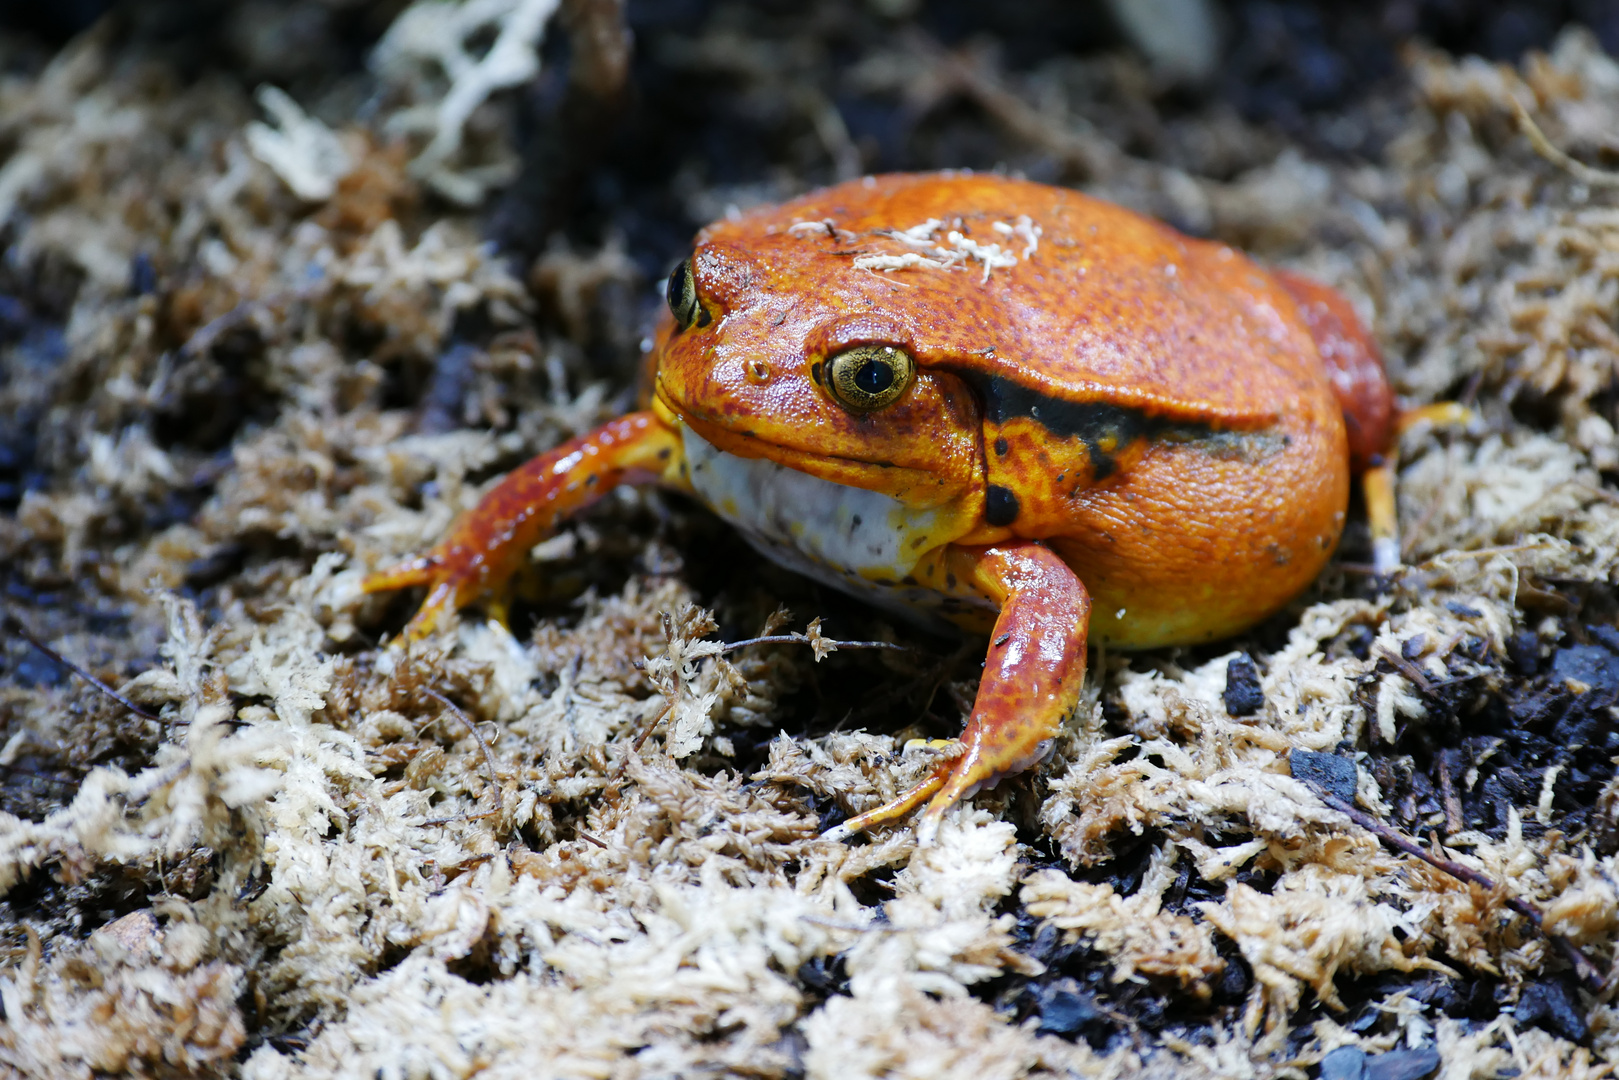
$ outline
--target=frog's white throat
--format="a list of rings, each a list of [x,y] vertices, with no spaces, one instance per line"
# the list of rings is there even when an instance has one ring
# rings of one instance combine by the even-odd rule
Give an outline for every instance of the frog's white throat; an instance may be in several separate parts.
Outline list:
[[[930,622],[920,609],[937,607],[939,598],[932,591],[903,585],[924,553],[951,539],[946,509],[914,509],[887,495],[828,481],[763,458],[744,458],[718,450],[687,426],[681,425],[692,487],[712,510],[736,528],[755,549],[782,566],[907,615]]]

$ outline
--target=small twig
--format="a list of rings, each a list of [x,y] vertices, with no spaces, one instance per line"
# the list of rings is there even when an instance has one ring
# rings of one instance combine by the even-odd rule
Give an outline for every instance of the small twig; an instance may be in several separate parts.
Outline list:
[[[748,646],[770,644],[815,644],[815,640],[804,634],[797,633],[764,636],[728,643],[723,646],[721,653],[729,653]],[[903,652],[911,651],[910,647],[890,642],[876,641],[846,641],[822,638],[819,643],[824,647],[829,647],[835,651],[882,649]]]
[[[161,723],[161,717],[148,711],[128,699],[91,673],[67,659],[32,633],[18,616],[9,611],[4,611],[5,618],[28,643],[55,662],[89,683],[102,693],[142,718]]]
[[[601,849],[605,850],[609,847],[604,841],[584,829],[580,828],[576,830],[576,834],[581,838]]]
[[[500,812],[499,808],[471,814],[463,814],[442,818],[427,819],[422,822],[423,827],[443,825],[453,823],[475,821],[497,816]]]
[[[228,311],[215,318],[194,332],[180,348],[181,355],[187,357],[201,356],[207,353],[224,334],[250,321],[257,312],[306,298],[307,292],[283,290],[261,297],[241,301]]]
[[[1593,167],[1577,160],[1553,144],[1529,113],[1528,109],[1514,94],[1508,93],[1508,97],[1513,107],[1519,127],[1537,153],[1548,161],[1567,172],[1581,182],[1596,187],[1608,187],[1619,186],[1619,173]]]
[[[1601,500],[1613,505],[1619,505],[1619,494],[1604,488],[1586,483],[1577,483],[1572,485]]]
[[[1132,160],[1110,140],[1088,128],[1084,121],[1066,117],[1056,123],[1007,87],[1003,79],[983,61],[964,51],[950,51],[927,35],[918,32],[912,36],[915,52],[929,59],[936,75],[984,110],[999,126],[1021,139],[1084,171],[1092,179],[1102,179],[1117,173]]]
[[[1416,842],[1335,795],[1316,789],[1316,793],[1325,805],[1347,816],[1356,824],[1370,832],[1386,845],[1398,851],[1416,857],[1431,866],[1457,879],[1493,892],[1498,888],[1496,882],[1484,874],[1462,864],[1427,851]],[[1593,993],[1601,994],[1606,988],[1606,980],[1593,961],[1565,936],[1545,930],[1541,910],[1531,902],[1520,897],[1508,895],[1504,900],[1505,905],[1529,920],[1558,950],[1570,964],[1581,984]]]
[[[1386,648],[1380,646],[1377,651],[1378,655],[1395,667],[1398,672],[1426,695],[1431,695],[1434,688],[1430,678],[1412,662]]]
[[[670,716],[674,708],[674,703],[672,700],[653,721],[645,725],[632,744],[632,751],[638,754],[645,742],[659,725]],[[627,756],[620,764],[616,774],[622,774],[627,765]]]
[[[472,735],[480,749],[486,766],[490,774],[491,794],[497,809],[500,803],[498,774],[490,748],[473,722],[458,706],[445,696],[429,686],[422,686],[420,690],[444,706],[458,719],[462,722]]]
[[[930,929],[925,927],[904,927],[887,924],[865,925],[846,923],[813,914],[803,914],[798,917],[805,922],[829,929],[858,933],[901,933],[914,930]]]
[[[609,791],[615,793],[622,781],[632,756],[638,756],[643,745],[661,723],[672,714],[675,704],[672,699],[655,718],[643,726],[631,744],[630,753],[623,756],[609,775]]]
[[[815,639],[801,632],[761,636],[723,644],[717,655],[724,655],[749,646],[775,644],[803,644],[826,649],[830,651],[879,649],[903,652],[912,651],[908,646],[879,641],[845,641],[826,638]],[[631,744],[632,752],[638,754],[648,738],[672,713],[675,704],[672,700],[650,723],[644,725]],[[627,755],[615,769],[612,777],[615,781],[622,777],[628,763]],[[645,665],[643,661],[637,663],[638,668]]]
[[[1441,795],[1448,833],[1453,834],[1459,833],[1464,826],[1464,822],[1461,804],[1456,792],[1449,764],[1448,752],[1441,752],[1438,756],[1438,776],[1440,783]]]

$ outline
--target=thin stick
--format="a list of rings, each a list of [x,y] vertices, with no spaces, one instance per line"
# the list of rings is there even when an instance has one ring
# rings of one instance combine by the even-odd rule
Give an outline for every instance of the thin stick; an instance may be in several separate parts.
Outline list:
[[[88,671],[67,659],[33,634],[18,616],[6,610],[5,615],[8,622],[15,627],[19,634],[35,648],[60,665],[89,683],[101,692],[140,717],[156,722],[161,722],[161,718],[132,702]]]
[[[659,724],[671,715],[675,703],[671,701],[656,718],[644,726],[632,744],[632,751],[638,754],[642,746]],[[615,776],[621,774],[627,766],[627,756],[620,764]]]
[[[770,644],[815,644],[814,640],[807,635],[798,633],[782,634],[764,636],[727,643],[723,646],[722,653],[729,653],[748,646]],[[834,651],[882,649],[903,652],[911,651],[910,647],[889,642],[877,641],[845,641],[823,638],[819,640],[822,645],[831,647]]]
[[[576,829],[576,834],[583,839],[601,849],[607,850],[608,846],[604,841],[583,829]]]
[[[422,823],[423,827],[437,826],[452,823],[474,821],[497,816],[501,812],[496,809],[472,814],[464,814],[443,818],[426,819]]]
[[[1440,784],[1443,807],[1446,819],[1447,831],[1451,834],[1459,833],[1464,826],[1461,804],[1455,790],[1454,783],[1449,764],[1448,753],[1442,752],[1438,755],[1438,776]]]
[[[1404,677],[1411,682],[1424,694],[1431,694],[1433,690],[1432,680],[1420,668],[1410,661],[1386,648],[1380,646],[1377,651],[1378,655],[1389,663]]]
[[[1548,161],[1569,173],[1582,183],[1597,187],[1619,186],[1619,173],[1593,167],[1575,159],[1552,143],[1530,114],[1526,106],[1513,94],[1509,93],[1508,97],[1512,105],[1520,129],[1536,152]]]
[[[1316,793],[1327,806],[1347,816],[1355,823],[1373,834],[1386,845],[1401,852],[1415,857],[1446,874],[1489,891],[1497,889],[1497,883],[1484,874],[1462,864],[1429,852],[1414,841],[1337,796],[1317,789]],[[1540,909],[1527,899],[1508,895],[1504,902],[1509,908],[1528,919],[1558,950],[1570,964],[1580,982],[1592,993],[1601,994],[1606,988],[1606,980],[1593,961],[1565,936],[1545,930]]]
[[[491,793],[497,807],[500,805],[498,775],[490,748],[473,722],[458,706],[445,696],[428,685],[420,688],[423,692],[443,705],[458,719],[463,723],[473,736],[479,747],[490,775]]]
[[[1423,693],[1431,696],[1434,692],[1445,687],[1474,680],[1483,677],[1484,672],[1457,676],[1436,681],[1415,664],[1383,647],[1378,647],[1377,655],[1395,667],[1399,674],[1411,682]]]
[[[804,644],[814,646],[817,642],[808,635],[796,633],[768,635],[723,644],[719,652],[720,656],[749,646],[772,644]],[[875,641],[845,641],[823,638],[818,642],[824,647],[831,647],[832,651],[848,650],[879,649],[903,652],[911,651],[909,647],[889,642]],[[672,700],[651,722],[643,726],[631,745],[632,752],[638,754],[646,741],[660,724],[672,714],[675,704]],[[621,761],[612,776],[616,780],[621,777],[627,767],[628,757]]]

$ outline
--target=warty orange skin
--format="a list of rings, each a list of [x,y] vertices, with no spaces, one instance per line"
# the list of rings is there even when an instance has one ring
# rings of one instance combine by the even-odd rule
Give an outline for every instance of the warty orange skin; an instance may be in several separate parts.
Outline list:
[[[708,226],[670,282],[671,310],[657,332],[652,406],[548,452],[512,473],[431,553],[368,579],[370,590],[427,584],[431,592],[406,634],[425,635],[443,610],[499,594],[527,552],[572,513],[618,483],[651,481],[696,495],[778,561],[916,617],[991,632],[984,674],[962,741],[966,749],[911,793],[840,826],[839,835],[897,820],[927,800],[919,831],[929,837],[946,809],[976,789],[1038,761],[1078,700],[1088,642],[1133,649],[1208,641],[1233,634],[1272,614],[1317,576],[1344,525],[1352,469],[1375,463],[1392,440],[1393,401],[1375,348],[1341,295],[1302,277],[1264,269],[1230,246],[1186,237],[1151,219],[1069,190],[990,175],[946,173],[865,178]]]

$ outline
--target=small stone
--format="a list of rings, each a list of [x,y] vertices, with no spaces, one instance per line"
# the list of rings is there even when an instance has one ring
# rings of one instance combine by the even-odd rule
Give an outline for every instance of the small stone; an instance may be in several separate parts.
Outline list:
[[[1038,991],[1039,1028],[1042,1032],[1064,1035],[1071,1035],[1086,1026],[1106,1018],[1097,1007],[1093,997],[1080,988],[1073,979],[1063,979]]]
[[[1619,655],[1619,628],[1605,625],[1588,625],[1586,629],[1592,638],[1613,652]]]
[[[1520,630],[1507,639],[1506,646],[1507,656],[1520,675],[1533,676],[1538,672],[1540,661],[1540,640],[1533,630]]]
[[[1335,1048],[1324,1056],[1319,1066],[1319,1080],[1364,1080],[1367,1057],[1366,1053],[1358,1047],[1345,1045]]]
[[[1586,1021],[1565,984],[1557,980],[1548,979],[1525,985],[1515,1010],[1515,1017],[1519,1026],[1533,1025],[1577,1043],[1583,1043],[1590,1033]]]
[[[1226,687],[1223,694],[1224,705],[1229,715],[1239,717],[1252,715],[1262,708],[1265,700],[1259,677],[1253,661],[1245,653],[1232,658],[1228,664]]]
[[[1357,769],[1352,759],[1333,754],[1294,749],[1289,754],[1291,771],[1294,778],[1302,781],[1321,792],[1332,795],[1347,803],[1354,804],[1358,783]]]
[[[1557,650],[1553,658],[1553,674],[1567,684],[1577,684],[1572,687],[1577,690],[1581,687],[1605,691],[1619,690],[1619,656],[1599,645],[1577,645]]]
[[[1364,1080],[1420,1080],[1436,1071],[1441,1063],[1441,1057],[1436,1047],[1430,1045],[1422,1047],[1394,1050],[1368,1058],[1363,1074]]]

